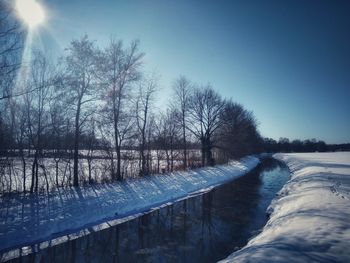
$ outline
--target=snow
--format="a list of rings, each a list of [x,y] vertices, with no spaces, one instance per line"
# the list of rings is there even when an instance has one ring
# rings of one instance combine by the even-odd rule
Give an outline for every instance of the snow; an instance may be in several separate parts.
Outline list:
[[[259,158],[250,156],[226,165],[203,168],[189,171],[149,176],[137,179],[129,179],[125,181],[108,184],[98,184],[86,187],[63,189],[56,191],[49,195],[25,195],[15,194],[9,197],[0,197],[0,254],[12,249],[25,246],[20,253],[30,250],[30,244],[42,242],[39,247],[44,247],[49,243],[56,243],[82,235],[90,231],[97,231],[116,223],[124,221],[153,209],[184,198],[207,191],[218,185],[241,176],[251,170],[259,163]],[[19,248],[2,256],[2,259],[14,256],[19,253]]]
[[[292,173],[292,177],[281,190],[268,209],[270,216],[267,224],[259,235],[250,240],[246,246],[220,262],[350,262],[350,207],[349,203],[350,193],[350,152],[339,152],[335,153],[313,153],[277,154],[273,156],[286,163]]]
[[[33,159],[31,156],[34,154],[28,150],[24,150],[26,153],[25,164],[20,156],[5,157],[0,157],[0,193],[11,192],[23,192],[23,180],[24,168],[26,172],[25,184],[27,192],[31,184],[31,176]],[[40,158],[39,162],[40,164],[38,186],[39,191],[47,191],[47,183],[50,191],[56,188],[56,179],[59,185],[67,186],[71,180],[73,165],[73,160],[68,158],[50,158],[54,153],[48,149],[43,152],[48,156]],[[88,150],[80,150],[78,155],[81,155],[79,159],[79,176],[82,182],[88,180],[89,173],[88,158],[91,163],[91,179],[98,183],[105,182],[110,179],[111,161],[106,151],[98,150],[93,151],[91,160],[88,157]],[[140,168],[139,163],[139,152],[135,150],[122,150],[121,169],[124,178],[134,178],[138,177]],[[167,161],[166,150],[150,150],[150,170],[152,174],[156,173],[159,161],[159,171],[167,170],[168,161],[170,166],[171,158],[170,153]],[[189,164],[192,168],[200,164],[200,150],[192,149],[187,149]],[[183,150],[173,150],[173,164],[174,170],[181,170]],[[44,167],[46,172],[46,177],[44,176],[42,167]],[[112,155],[116,156],[115,151]],[[14,150],[15,153],[20,150]]]

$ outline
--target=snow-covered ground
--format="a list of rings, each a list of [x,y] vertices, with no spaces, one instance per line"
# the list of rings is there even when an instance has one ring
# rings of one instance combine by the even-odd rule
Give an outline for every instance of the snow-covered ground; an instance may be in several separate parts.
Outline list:
[[[33,150],[30,154],[28,150],[25,150],[25,159],[18,156],[6,156],[0,157],[0,193],[13,192],[23,192],[25,184],[27,192],[31,184],[31,180],[33,157]],[[43,152],[48,156],[39,159],[39,169],[38,188],[40,192],[56,190],[58,184],[62,187],[66,187],[72,183],[73,169],[73,159],[65,158],[52,158],[53,152],[47,150]],[[114,157],[114,166],[116,166],[116,154],[115,152],[109,152],[110,156],[107,155],[106,151],[96,150],[91,153],[91,159],[87,158],[88,154],[88,150],[80,150],[79,167],[79,177],[80,183],[87,183],[90,175],[92,180],[99,183],[111,180],[111,157],[112,153]],[[173,162],[171,161],[172,157],[169,150],[150,150],[150,170],[151,174],[159,173],[165,171],[177,170],[181,170],[183,157],[183,150],[173,150]],[[135,150],[122,150],[121,167],[123,178],[135,178],[139,176],[140,168],[140,161],[139,152]],[[188,149],[188,165],[191,167],[197,167],[201,164],[200,150],[194,149]],[[89,174],[89,160],[91,165],[91,169]],[[18,152],[18,150],[14,150],[12,154]]]
[[[268,209],[270,216],[269,221],[260,234],[255,237],[242,249],[232,254],[226,259],[220,262],[350,262],[350,152],[332,153],[275,154],[274,157],[285,162],[292,172],[291,180],[283,187]]]
[[[53,239],[64,235],[70,239],[70,234],[84,228],[87,231],[93,231],[99,228],[106,221],[141,213],[164,204],[206,191],[223,182],[239,177],[252,169],[259,163],[259,159],[255,157],[248,157],[227,165],[203,168],[186,172],[178,172],[169,174],[157,175],[108,184],[96,185],[74,189],[56,191],[49,195],[25,196],[18,194],[0,199],[1,204],[0,211],[0,260],[1,253],[12,248]]]

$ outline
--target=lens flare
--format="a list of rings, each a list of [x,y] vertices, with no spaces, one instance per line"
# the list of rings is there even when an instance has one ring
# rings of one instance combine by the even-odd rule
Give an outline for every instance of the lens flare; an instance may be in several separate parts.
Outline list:
[[[16,9],[21,19],[26,23],[29,28],[33,28],[37,26],[43,22],[45,18],[45,15],[44,10],[40,4],[35,0],[17,0],[16,3]]]

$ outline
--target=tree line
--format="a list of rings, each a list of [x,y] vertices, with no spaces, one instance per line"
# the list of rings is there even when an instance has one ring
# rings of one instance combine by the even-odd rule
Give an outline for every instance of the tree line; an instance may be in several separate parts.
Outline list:
[[[271,153],[278,152],[317,152],[340,151],[350,151],[350,143],[338,144],[326,144],[324,141],[315,139],[315,138],[311,139],[301,140],[297,139],[291,141],[287,138],[282,137],[277,141],[271,138],[264,138],[262,142],[264,151],[267,152],[273,152]]]
[[[56,162],[56,186],[60,187],[59,170],[59,162],[72,163],[72,175],[66,183],[77,186],[88,177],[87,182],[92,182],[92,159],[109,159],[109,180],[122,180],[126,173],[123,169],[123,162],[129,158],[135,159],[138,166],[137,175],[142,176],[163,171],[170,171],[214,164],[255,152],[254,144],[260,137],[254,116],[241,105],[230,100],[222,98],[211,85],[199,85],[182,76],[173,81],[172,88],[172,95],[166,108],[161,111],[154,106],[159,87],[157,78],[143,71],[144,53],[140,51],[140,41],[134,41],[127,45],[120,40],[111,39],[108,45],[102,48],[86,36],[72,41],[63,54],[57,61],[50,60],[42,51],[33,49],[28,64],[20,63],[22,48],[6,50],[1,56],[1,74],[8,77],[8,81],[1,81],[0,135],[1,173],[3,178],[12,173],[17,173],[15,168],[6,167],[21,160],[22,191],[37,192],[43,177],[49,191],[50,183],[47,177],[53,171],[47,167],[45,159],[50,158]],[[2,42],[13,36],[4,31],[1,35]],[[5,73],[6,63],[14,67],[13,71]],[[87,176],[81,162],[83,158],[88,166]]]

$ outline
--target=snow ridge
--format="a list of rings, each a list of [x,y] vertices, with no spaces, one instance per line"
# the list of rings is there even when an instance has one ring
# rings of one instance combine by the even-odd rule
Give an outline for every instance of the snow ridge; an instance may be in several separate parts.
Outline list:
[[[350,262],[350,208],[349,204],[350,192],[350,152],[340,152],[336,153],[319,153],[275,154],[275,158],[285,162],[288,166],[292,173],[292,177],[281,190],[268,209],[270,219],[259,235],[250,240],[247,246],[219,262]]]

